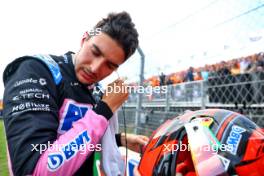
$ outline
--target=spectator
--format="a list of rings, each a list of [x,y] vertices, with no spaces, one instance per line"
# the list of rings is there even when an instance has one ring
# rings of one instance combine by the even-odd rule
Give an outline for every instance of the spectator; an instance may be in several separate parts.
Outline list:
[[[203,80],[208,80],[209,74],[209,67],[207,64],[205,67],[201,69],[201,75]]]
[[[215,63],[214,65],[210,65],[209,68],[208,78],[216,77],[217,75],[217,68]]]
[[[173,83],[173,82],[170,76],[167,76],[166,85],[172,85]]]
[[[236,75],[240,74],[240,70],[239,61],[233,61],[233,63],[231,67],[231,73],[232,75]]]
[[[184,80],[185,82],[194,81],[194,71],[193,67],[189,67],[188,71],[187,72]]]
[[[251,56],[249,56],[250,63],[247,68],[246,72],[249,73],[253,73],[257,71],[257,55],[255,54]]]
[[[260,71],[264,71],[264,53],[259,53],[257,59],[257,64],[256,62],[257,67],[257,71],[260,72]]]
[[[219,69],[217,71],[217,75],[221,77],[224,76],[230,75],[231,74],[229,69],[229,65],[226,65],[228,64],[224,61],[222,61],[219,65]]]
[[[199,80],[203,80],[202,75],[200,69],[196,69],[196,71],[194,75],[194,80],[197,81]]]
[[[242,57],[240,60],[239,58],[240,62],[240,72],[241,74],[246,73],[248,67],[250,63],[249,59],[246,57]]]
[[[165,81],[166,77],[164,73],[162,71],[161,74],[159,77],[160,82],[160,86],[161,86],[165,85]]]

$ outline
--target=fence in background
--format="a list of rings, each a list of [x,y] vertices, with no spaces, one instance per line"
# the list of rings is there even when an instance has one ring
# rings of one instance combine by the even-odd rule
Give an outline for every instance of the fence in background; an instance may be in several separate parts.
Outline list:
[[[206,81],[200,81],[190,82],[173,85],[167,87],[167,93],[160,93],[144,94],[142,97],[142,110],[136,109],[137,97],[135,93],[130,95],[129,99],[124,106],[124,112],[119,111],[119,118],[122,130],[124,125],[123,114],[125,114],[127,125],[127,130],[131,132],[135,132],[139,134],[150,134],[166,120],[179,115],[183,113],[187,110],[197,110],[207,108],[222,108],[242,113],[257,123],[259,126],[264,127],[264,73],[262,72],[251,74],[243,74],[235,76],[229,75],[227,76],[210,78]],[[137,110],[140,114],[136,124],[136,114]]]

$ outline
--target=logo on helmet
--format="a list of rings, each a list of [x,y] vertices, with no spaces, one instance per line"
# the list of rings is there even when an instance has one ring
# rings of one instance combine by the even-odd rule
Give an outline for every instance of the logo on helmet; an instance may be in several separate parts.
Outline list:
[[[230,151],[229,149],[229,151],[234,155],[238,154],[237,153],[237,150],[241,139],[242,137],[242,133],[246,131],[245,129],[236,125],[235,125],[231,127],[233,128],[232,129],[227,139],[227,143],[229,146]]]

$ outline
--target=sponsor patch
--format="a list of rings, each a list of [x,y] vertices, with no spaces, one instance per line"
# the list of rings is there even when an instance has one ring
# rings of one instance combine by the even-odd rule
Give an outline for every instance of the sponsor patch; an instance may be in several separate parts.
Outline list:
[[[60,152],[58,152],[52,153],[48,155],[48,169],[53,172],[60,168],[63,164],[66,161],[71,159],[75,156],[82,146],[83,146],[91,141],[91,139],[87,131],[84,131],[76,137],[71,141],[66,144],[64,148],[62,148]]]
[[[15,82],[14,87],[16,87],[20,86],[24,84],[28,84],[29,83],[34,84],[38,83],[38,80],[37,79],[29,78],[27,79],[20,80]]]
[[[232,129],[227,139],[227,143],[229,146],[230,152],[234,155],[238,154],[237,153],[237,150],[240,143],[242,137],[242,133],[246,131],[245,129],[236,125],[235,125],[231,127],[233,128]]]
[[[49,99],[50,97],[50,95],[49,94],[41,93],[25,93],[23,94],[17,95],[12,98],[13,101],[23,100],[30,99]]]
[[[12,115],[16,115],[14,114],[30,111],[50,111],[50,105],[48,104],[39,103],[29,102],[24,102],[26,103],[21,103],[18,105],[12,107]]]
[[[15,82],[14,87],[16,87],[20,86],[24,84],[41,84],[39,85],[43,86],[47,84],[46,79],[42,78],[36,79],[32,78],[28,78],[26,79],[20,80]]]
[[[33,88],[28,88],[30,89],[26,89],[19,91],[19,94],[34,93],[38,93],[43,92],[41,89]]]
[[[51,56],[47,55],[34,55],[34,57],[35,57],[43,62],[47,65],[49,69],[52,74],[54,80],[57,86],[61,81],[62,79],[62,77],[59,66],[58,65],[53,59]]]
[[[58,133],[61,134],[63,134],[71,128],[73,123],[84,117],[86,113],[89,109],[92,109],[92,105],[91,104],[87,104],[79,103],[69,99],[66,99],[61,107],[59,116],[60,120],[60,124],[58,129]]]

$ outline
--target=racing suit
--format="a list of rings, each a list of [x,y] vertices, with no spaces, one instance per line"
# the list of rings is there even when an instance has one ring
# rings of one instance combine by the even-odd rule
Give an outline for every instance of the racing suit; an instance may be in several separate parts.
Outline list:
[[[93,153],[101,149],[100,140],[104,133],[108,125],[108,120],[112,117],[113,113],[106,103],[102,101],[96,102],[89,87],[80,83],[76,78],[72,56],[73,52],[69,52],[61,56],[45,55],[25,56],[17,59],[7,66],[4,72],[3,78],[5,86],[4,99],[4,121],[8,145],[8,149],[13,175],[92,175]],[[120,146],[120,134],[116,139]]]

